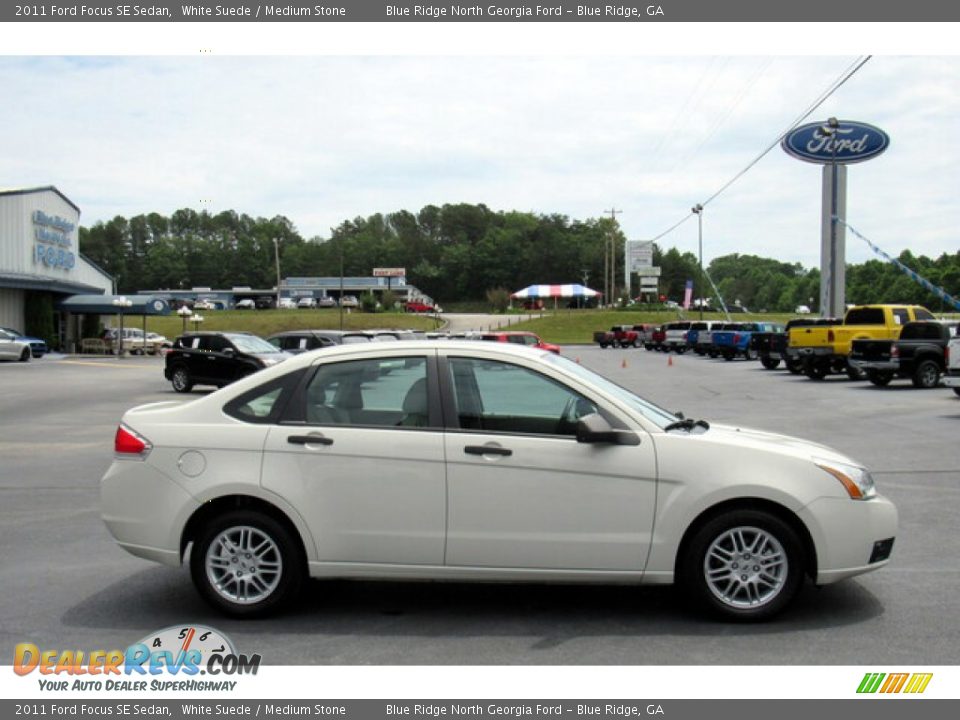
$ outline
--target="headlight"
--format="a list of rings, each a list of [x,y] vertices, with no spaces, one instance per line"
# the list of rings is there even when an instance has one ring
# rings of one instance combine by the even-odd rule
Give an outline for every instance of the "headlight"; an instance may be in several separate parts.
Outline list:
[[[875,485],[872,476],[865,468],[829,460],[814,458],[814,462],[817,466],[837,479],[844,487],[852,499],[863,500],[870,499],[876,495]]]

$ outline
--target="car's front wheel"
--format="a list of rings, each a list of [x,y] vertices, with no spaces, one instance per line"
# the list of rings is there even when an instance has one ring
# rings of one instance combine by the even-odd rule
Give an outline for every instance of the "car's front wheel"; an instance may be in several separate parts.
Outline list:
[[[186,367],[181,365],[175,368],[171,377],[171,383],[174,390],[180,393],[186,393],[192,391],[193,384],[189,372]]]
[[[682,585],[698,604],[727,619],[737,621],[760,621],[769,619],[784,609],[797,593],[803,578],[805,561],[802,543],[791,526],[775,515],[761,510],[744,509],[727,512],[712,519],[699,528],[689,542],[680,572]]]
[[[234,510],[221,515],[208,524],[196,540],[190,559],[192,578],[200,594],[214,607],[235,617],[252,617],[268,613],[296,595],[303,580],[304,568],[296,542],[285,526],[273,518],[259,512],[247,510]]]
[[[29,348],[24,348],[21,353],[19,359],[20,362],[28,362],[31,357],[31,352]]]

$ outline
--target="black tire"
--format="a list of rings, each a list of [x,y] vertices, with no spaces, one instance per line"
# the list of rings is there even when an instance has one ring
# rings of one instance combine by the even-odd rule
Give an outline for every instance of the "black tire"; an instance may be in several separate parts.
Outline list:
[[[599,344],[601,349],[606,349],[608,345],[606,344],[608,343],[601,343]]]
[[[803,373],[804,369],[802,360],[798,359],[791,358],[786,360],[786,367],[788,371],[792,374],[798,375]]]
[[[717,351],[713,350],[709,350],[711,351],[708,351],[708,354],[711,359],[715,359],[718,355]]]
[[[687,349],[686,347],[681,347],[677,346],[676,351],[678,355],[684,355]]]
[[[823,380],[829,372],[829,366],[824,363],[815,363],[811,362],[804,365],[804,372],[809,379],[816,380]]]
[[[171,377],[171,383],[174,390],[179,393],[187,393],[191,391],[193,387],[193,382],[186,367],[182,365],[178,365],[173,371]]]
[[[754,622],[768,620],[783,610],[795,597],[801,586],[807,563],[803,545],[793,527],[777,516],[762,510],[745,509],[726,512],[709,520],[695,531],[687,543],[678,570],[678,579],[685,592],[702,608],[727,620],[739,622]],[[748,545],[739,545],[734,536],[737,529],[741,531],[738,538]],[[766,556],[764,564],[757,561],[757,552]],[[755,596],[743,592],[748,585],[754,589]],[[707,556],[711,547],[719,549],[719,553]],[[775,556],[783,559],[779,566],[773,562]],[[728,575],[721,575],[727,563]],[[773,572],[763,572],[764,565]],[[708,573],[714,576],[711,584]],[[730,583],[721,588],[727,579]]]
[[[19,362],[28,362],[31,357],[31,350],[28,348],[24,348],[21,353],[19,358]]]
[[[190,558],[191,576],[198,591],[205,601],[222,612],[233,617],[246,618],[261,616],[275,610],[298,595],[305,575],[305,564],[299,543],[282,523],[265,514],[250,510],[231,510],[208,521],[195,539]],[[220,536],[237,537],[244,531],[258,539],[268,539],[272,545],[258,557],[254,554],[234,551],[216,541]],[[264,596],[247,602],[229,596],[241,595],[252,587],[254,592]],[[218,590],[213,574],[223,572],[229,578],[221,582],[222,589]],[[233,580],[231,568],[237,568],[239,580]],[[208,572],[208,554],[212,562]],[[224,570],[212,563],[222,563]]]
[[[912,379],[913,385],[918,388],[929,389],[937,387],[940,381],[940,367],[936,362],[930,359],[925,359],[920,362],[915,369]]]
[[[848,364],[845,370],[848,378],[853,381],[861,381],[866,379],[866,375],[865,371],[857,367]]]
[[[874,385],[880,387],[884,387],[888,385],[893,378],[893,372],[874,370],[867,370],[867,379]]]
[[[779,358],[772,357],[768,355],[761,356],[761,363],[764,368],[768,370],[774,370],[779,366],[781,362]]]
[[[731,352],[723,352],[723,357],[725,361],[731,361],[735,358],[735,353]]]
[[[755,349],[747,347],[744,351],[744,358],[749,361],[755,361],[758,357],[758,353]]]
[[[953,392],[958,396],[960,396],[960,388],[953,388]]]

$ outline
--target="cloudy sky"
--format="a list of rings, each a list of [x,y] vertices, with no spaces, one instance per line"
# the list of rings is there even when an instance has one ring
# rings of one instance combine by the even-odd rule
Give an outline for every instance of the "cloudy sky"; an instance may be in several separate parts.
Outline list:
[[[777,138],[855,60],[857,56],[668,56],[659,57],[431,56],[252,57],[232,56],[0,57],[2,164],[0,188],[54,184],[82,208],[82,224],[153,211],[168,214],[183,206],[215,213],[229,208],[255,216],[287,215],[305,237],[329,237],[330,228],[355,216],[457,202],[484,203],[493,209],[559,213],[577,219],[596,217],[613,206],[629,239],[652,239],[689,213],[691,206],[711,196]],[[890,149],[877,159],[849,167],[848,222],[885,249],[935,255],[959,250],[956,194],[960,180],[960,57],[875,56],[811,116],[812,121],[834,116],[877,124],[891,135]],[[788,157],[778,147],[708,206],[704,216],[704,258],[735,252],[758,254],[815,267],[819,262],[820,167]],[[659,241],[664,246],[697,252],[695,217]],[[848,261],[861,262],[872,255],[861,241],[848,237]]]

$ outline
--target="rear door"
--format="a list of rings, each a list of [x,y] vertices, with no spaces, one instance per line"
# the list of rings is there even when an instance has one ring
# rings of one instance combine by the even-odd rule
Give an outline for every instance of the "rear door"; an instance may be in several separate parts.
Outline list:
[[[318,559],[323,562],[361,564],[442,565],[446,522],[446,499],[443,433],[435,371],[435,356],[407,351],[375,359],[318,361],[289,405],[284,421],[271,428],[265,445],[262,484],[282,496],[301,512],[313,533]]]

